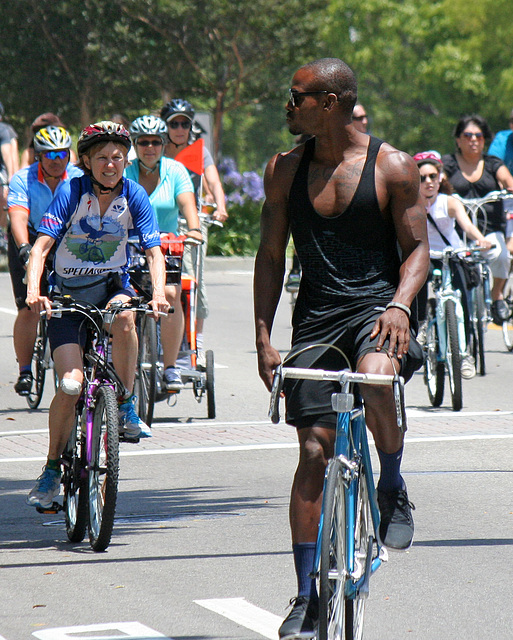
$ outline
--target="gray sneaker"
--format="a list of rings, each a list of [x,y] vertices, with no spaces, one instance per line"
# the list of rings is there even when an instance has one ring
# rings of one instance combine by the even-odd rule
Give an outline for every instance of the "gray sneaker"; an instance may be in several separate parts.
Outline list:
[[[31,506],[46,508],[50,508],[54,502],[54,498],[59,495],[60,489],[61,472],[49,469],[45,466],[43,468],[43,472],[37,480],[36,484],[27,497],[26,502]]]

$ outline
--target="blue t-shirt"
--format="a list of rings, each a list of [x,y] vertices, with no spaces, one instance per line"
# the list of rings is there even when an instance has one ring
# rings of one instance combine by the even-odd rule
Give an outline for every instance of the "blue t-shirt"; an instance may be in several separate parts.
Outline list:
[[[35,235],[44,214],[48,208],[53,198],[57,196],[64,185],[69,182],[72,178],[82,176],[82,171],[69,162],[60,182],[53,193],[45,181],[39,162],[37,162],[23,169],[22,169],[15,174],[10,182],[8,198],[8,207],[20,206],[29,212],[28,228],[31,235]]]
[[[89,176],[81,176],[65,184],[44,215],[37,231],[55,239],[57,247],[55,254],[54,268],[57,275],[64,278],[96,275],[111,272],[120,272],[124,287],[129,285],[128,267],[129,257],[128,237],[136,232],[143,250],[160,245],[160,235],[155,215],[145,191],[141,186],[124,178],[121,193],[113,200],[104,214],[100,215],[99,202],[93,190]]]
[[[488,150],[488,154],[495,156],[503,160],[510,172],[513,172],[513,131],[509,129],[498,132],[492,142]]]
[[[166,233],[177,233],[178,225],[179,208],[176,199],[181,194],[187,192],[194,193],[193,185],[190,177],[186,169],[181,163],[169,158],[163,157],[160,162],[160,181],[156,188],[149,196],[149,200],[155,211],[160,231]],[[125,170],[125,176],[136,182],[139,182],[139,161],[135,160]]]

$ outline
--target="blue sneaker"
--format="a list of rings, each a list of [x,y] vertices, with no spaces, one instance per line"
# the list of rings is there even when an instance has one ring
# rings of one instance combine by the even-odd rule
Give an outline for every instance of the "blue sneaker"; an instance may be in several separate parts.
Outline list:
[[[43,472],[37,480],[36,484],[27,497],[26,502],[31,506],[46,508],[50,508],[54,502],[54,498],[59,495],[60,489],[61,472],[43,466]]]
[[[152,437],[151,429],[144,423],[136,413],[134,405],[137,399],[136,396],[130,396],[132,397],[119,406],[118,417],[119,415],[119,431],[121,435],[125,435],[129,438],[143,438]]]

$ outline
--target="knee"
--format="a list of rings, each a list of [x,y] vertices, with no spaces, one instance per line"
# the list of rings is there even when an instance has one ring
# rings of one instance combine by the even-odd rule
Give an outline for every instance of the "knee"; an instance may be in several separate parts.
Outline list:
[[[80,394],[82,387],[82,383],[79,381],[69,377],[67,378],[63,378],[60,382],[60,388],[66,396],[77,396]]]
[[[114,334],[124,334],[129,333],[136,330],[135,329],[134,313],[130,311],[123,311],[117,315],[115,320],[111,328],[111,332],[114,336]]]
[[[309,474],[324,474],[325,468],[326,468],[329,456],[328,456],[324,445],[318,439],[309,439],[301,446],[300,453],[299,471]]]

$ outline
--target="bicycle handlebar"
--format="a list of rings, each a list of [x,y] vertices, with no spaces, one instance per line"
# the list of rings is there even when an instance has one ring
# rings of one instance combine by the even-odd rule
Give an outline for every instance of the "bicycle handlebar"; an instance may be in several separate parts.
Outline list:
[[[473,206],[480,206],[485,204],[494,202],[506,199],[513,198],[513,193],[507,190],[495,190],[479,198],[464,198],[455,193],[452,194],[455,198],[462,202],[464,205]]]
[[[442,260],[446,257],[450,257],[454,255],[467,254],[478,253],[488,251],[492,249],[496,248],[497,244],[492,244],[489,249],[484,247],[477,246],[456,248],[449,246],[444,248],[442,251],[430,250],[429,254],[431,259],[442,259]]]
[[[279,423],[279,400],[285,378],[295,379],[339,382],[342,387],[352,384],[361,384],[393,386],[397,420],[398,426],[402,432],[406,431],[406,419],[404,401],[404,379],[398,375],[389,375],[353,372],[348,369],[336,371],[287,367],[280,365],[275,370],[271,392],[269,411],[269,416],[274,424]]]

